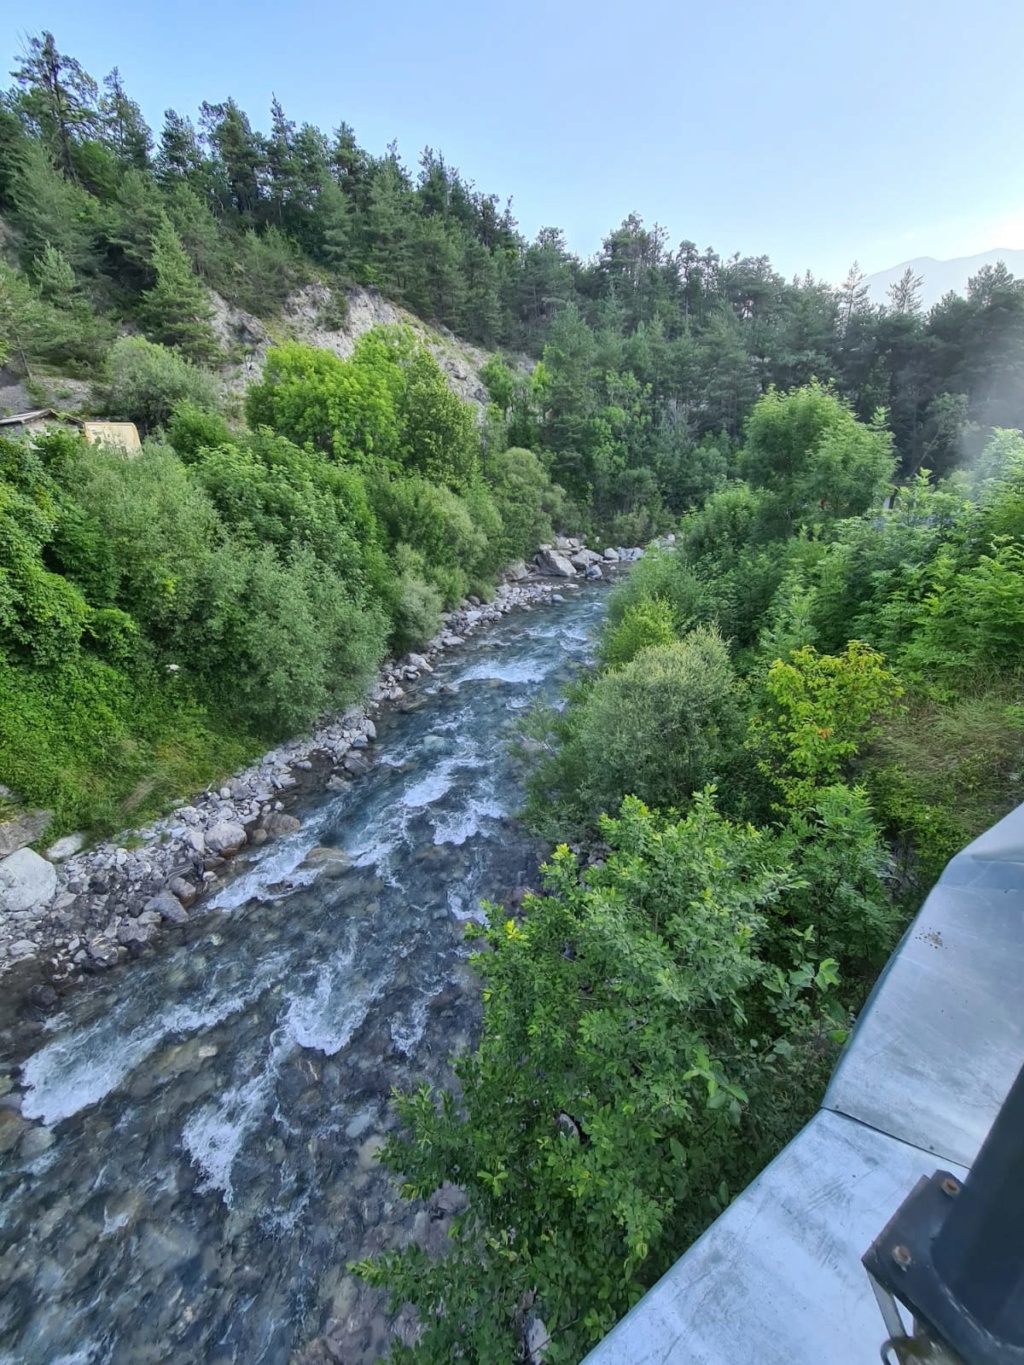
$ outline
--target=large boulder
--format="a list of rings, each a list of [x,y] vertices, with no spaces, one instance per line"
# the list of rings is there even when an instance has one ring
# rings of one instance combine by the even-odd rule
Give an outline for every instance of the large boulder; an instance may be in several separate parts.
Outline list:
[[[592,565],[601,562],[602,556],[595,551],[587,549],[581,549],[574,552],[570,557],[570,561],[579,571],[583,572]]]
[[[282,812],[272,812],[263,819],[261,823],[270,838],[278,838],[297,831],[301,828],[301,821],[292,815]]]
[[[247,836],[244,827],[235,821],[224,819],[214,824],[206,831],[205,838],[206,849],[225,858],[233,856],[245,844]]]
[[[617,550],[609,546],[604,552],[603,557],[604,561],[611,563],[619,562],[620,556]]]
[[[87,843],[85,833],[75,832],[55,841],[46,851],[46,857],[50,860],[56,862],[65,860],[81,851]]]
[[[529,571],[525,563],[521,560],[517,560],[507,566],[505,573],[506,578],[510,581],[516,582],[521,581],[528,577]]]
[[[52,812],[45,810],[34,810],[22,814],[13,820],[0,823],[0,858],[5,857],[41,838],[52,819]]]
[[[27,847],[21,848],[0,861],[0,913],[13,914],[27,911],[51,899],[56,892],[57,874],[54,865]]]
[[[151,915],[159,915],[160,919],[170,923],[180,924],[187,923],[189,919],[188,913],[174,894],[165,889],[149,900],[144,907],[144,913]]]
[[[570,560],[560,553],[554,550],[541,548],[535,557],[535,562],[541,574],[548,576],[571,578],[576,577],[576,570]]]

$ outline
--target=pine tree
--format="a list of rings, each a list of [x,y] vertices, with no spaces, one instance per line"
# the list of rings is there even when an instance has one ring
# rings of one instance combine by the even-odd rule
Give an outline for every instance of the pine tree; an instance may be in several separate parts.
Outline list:
[[[106,91],[99,104],[104,126],[104,139],[122,165],[143,171],[148,169],[153,140],[151,132],[144,119],[138,104],[129,98],[125,92],[119,70],[116,66],[104,80]]]
[[[923,283],[923,277],[914,275],[912,268],[908,266],[898,281],[892,282],[887,292],[892,310],[901,314],[917,315],[921,308],[921,290]]]
[[[194,362],[215,358],[217,347],[210,325],[212,313],[204,287],[195,274],[178,236],[169,220],[165,217],[154,235],[152,263],[157,282],[141,296],[138,315],[146,332],[151,339],[176,348]]]

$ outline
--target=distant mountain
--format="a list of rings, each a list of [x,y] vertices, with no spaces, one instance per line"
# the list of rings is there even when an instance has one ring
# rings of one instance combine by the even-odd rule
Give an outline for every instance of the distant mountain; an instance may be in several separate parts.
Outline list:
[[[1018,277],[1024,276],[1024,250],[1012,249],[995,249],[977,255],[942,261],[930,257],[916,258],[866,277],[865,283],[869,286],[871,300],[875,303],[886,303],[888,287],[901,277],[908,266],[923,279],[921,298],[923,308],[928,309],[950,291],[965,294],[968,280],[978,272],[981,267],[1003,261],[1012,274]]]

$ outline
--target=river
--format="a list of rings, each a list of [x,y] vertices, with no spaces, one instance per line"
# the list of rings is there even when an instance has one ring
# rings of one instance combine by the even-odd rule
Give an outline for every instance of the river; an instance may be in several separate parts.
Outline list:
[[[372,1362],[410,1322],[345,1270],[347,1262],[413,1238],[428,1246],[443,1241],[444,1210],[405,1205],[374,1156],[393,1121],[390,1088],[447,1082],[449,1055],[471,1044],[480,1013],[463,930],[483,897],[500,898],[535,880],[538,848],[513,820],[522,792],[506,743],[508,726],[534,699],[550,699],[587,657],[607,600],[603,588],[588,588],[557,605],[515,614],[446,656],[409,691],[408,708],[380,720],[374,769],[344,792],[307,800],[300,831],[257,852],[218,896],[212,913],[163,940],[153,954],[93,980],[65,999],[63,1013],[44,1021],[23,1019],[0,1033],[0,1105],[15,1102],[34,1124],[0,1160],[0,1365],[107,1365]]]

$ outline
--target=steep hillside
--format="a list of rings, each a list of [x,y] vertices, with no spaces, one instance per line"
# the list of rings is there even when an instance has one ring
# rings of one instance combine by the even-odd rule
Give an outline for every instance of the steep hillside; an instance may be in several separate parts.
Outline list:
[[[232,362],[225,369],[226,389],[239,392],[261,373],[268,349],[285,338],[323,349],[345,359],[350,357],[359,338],[377,325],[408,325],[432,352],[454,393],[482,409],[489,399],[478,374],[489,353],[442,328],[432,328],[407,310],[386,299],[378,290],[361,286],[333,290],[324,284],[311,283],[289,293],[279,316],[269,323],[228,303],[217,293],[210,294],[214,309],[213,326],[218,341]]]

